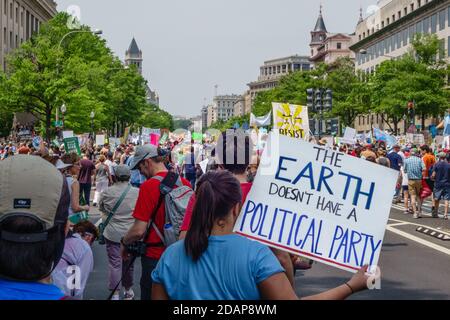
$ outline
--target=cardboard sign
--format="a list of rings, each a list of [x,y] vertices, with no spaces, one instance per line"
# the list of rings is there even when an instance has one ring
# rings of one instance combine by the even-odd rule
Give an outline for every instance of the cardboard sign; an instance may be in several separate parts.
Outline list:
[[[340,139],[340,142],[343,143],[352,145],[356,144],[356,130],[352,128],[348,127],[347,127],[344,134],[343,138]]]
[[[155,146],[159,146],[160,135],[159,135],[155,133],[151,133],[150,136],[150,144],[154,145]]]
[[[43,139],[39,136],[37,136],[33,138],[32,142],[33,146],[35,149],[39,149],[40,148],[40,144],[42,140]]]
[[[72,131],[63,131],[63,139],[70,138],[74,137],[74,132]]]
[[[96,144],[97,146],[101,146],[105,145],[105,135],[96,135]]]
[[[425,144],[425,139],[423,134],[416,134],[408,133],[406,138],[408,142],[418,146]]]
[[[274,129],[278,129],[280,134],[295,138],[300,139],[308,140],[310,130],[309,126],[308,109],[307,107],[298,105],[292,105],[285,103],[273,103]]]
[[[80,157],[81,155],[81,149],[80,149],[78,137],[72,137],[64,139],[64,145],[66,153],[77,153]]]
[[[237,233],[270,246],[351,272],[356,272],[364,265],[376,266],[378,262],[384,235],[390,212],[392,195],[394,192],[398,175],[397,171],[320,146],[271,132],[268,143],[261,160],[261,164],[251,190],[243,207],[234,229]]]

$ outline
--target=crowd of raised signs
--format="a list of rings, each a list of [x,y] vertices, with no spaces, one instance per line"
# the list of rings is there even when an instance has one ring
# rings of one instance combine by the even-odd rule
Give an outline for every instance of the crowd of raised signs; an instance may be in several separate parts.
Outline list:
[[[295,289],[295,270],[312,268],[312,261],[264,245],[233,233],[233,228],[257,173],[261,148],[255,146],[251,136],[243,131],[231,130],[203,143],[171,137],[159,145],[127,143],[113,147],[108,144],[102,146],[86,145],[81,148],[81,155],[65,152],[64,147],[30,141],[17,144],[10,142],[1,144],[0,184],[13,190],[1,198],[5,205],[0,205],[0,299],[83,299],[90,274],[95,269],[92,247],[97,239],[104,246],[108,258],[107,269],[96,271],[108,273],[108,281],[105,285],[105,298],[131,300],[136,298],[135,291],[139,285],[141,299],[221,300],[298,299]],[[448,162],[448,151],[439,146],[433,150],[426,146],[395,145],[388,149],[385,143],[332,146],[335,150],[398,170],[399,176],[394,201],[404,201],[406,214],[413,214],[415,218],[421,218],[421,204],[426,197],[434,197],[433,217],[438,217],[440,199],[445,201],[444,219],[447,215],[450,196],[450,166]],[[357,292],[366,289],[368,276],[366,265],[348,281],[333,289],[305,298],[314,299],[344,299]],[[139,282],[135,283],[135,257],[140,258],[141,272]],[[96,223],[90,213],[95,205],[102,213],[102,220]],[[37,191],[41,185],[54,187]],[[327,141],[323,138],[317,144],[326,145]],[[22,233],[32,234],[27,239]],[[91,201],[91,189],[95,195]]]

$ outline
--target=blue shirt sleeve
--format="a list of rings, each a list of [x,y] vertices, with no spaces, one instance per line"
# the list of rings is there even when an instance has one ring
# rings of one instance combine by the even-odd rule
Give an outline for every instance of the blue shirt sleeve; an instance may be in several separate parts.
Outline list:
[[[254,277],[257,285],[266,280],[273,275],[285,272],[285,271],[271,250],[266,246],[261,245],[261,248],[257,252],[255,264],[253,271],[254,271]]]

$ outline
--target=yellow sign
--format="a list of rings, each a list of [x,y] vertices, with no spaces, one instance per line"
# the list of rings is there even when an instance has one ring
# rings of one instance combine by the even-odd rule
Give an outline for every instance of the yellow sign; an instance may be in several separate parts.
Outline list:
[[[280,134],[295,138],[307,140],[309,137],[309,127],[308,108],[304,106],[298,105],[293,105],[285,103],[273,103],[274,128],[279,130]]]

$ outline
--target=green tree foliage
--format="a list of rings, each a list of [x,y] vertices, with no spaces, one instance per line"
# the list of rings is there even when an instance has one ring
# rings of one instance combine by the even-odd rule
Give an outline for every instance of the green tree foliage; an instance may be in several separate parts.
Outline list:
[[[449,93],[445,88],[448,71],[446,64],[438,58],[439,45],[436,45],[436,36],[422,36],[418,35],[413,42],[414,51],[400,59],[387,61],[382,63],[370,80],[370,84],[372,95],[372,99],[373,111],[381,114],[388,125],[393,131],[397,132],[398,124],[407,113],[408,102],[414,102],[416,115],[421,115],[424,123],[425,117],[442,115],[449,106]]]
[[[93,34],[87,26],[82,26],[80,30],[87,31],[68,34],[67,20],[69,16],[65,13],[60,13],[48,23],[42,25],[40,32],[24,43],[8,57],[8,68],[5,75],[0,76],[0,108],[9,112],[32,112],[41,122],[45,130],[45,135],[48,139],[54,134],[53,123],[57,110],[62,104],[66,104],[65,126],[79,133],[90,132],[90,112],[95,111],[94,128],[111,130],[116,122],[129,125],[141,118],[147,107],[145,81],[134,68],[125,69],[107,46],[105,41]]]
[[[144,127],[156,129],[168,129],[172,131],[174,130],[174,124],[172,115],[155,105],[150,105],[145,108],[142,115],[137,122],[138,125]]]
[[[177,129],[183,129],[188,130],[191,125],[193,125],[193,122],[191,120],[185,119],[187,120],[182,119],[180,120],[174,120],[174,128]]]
[[[232,129],[237,122],[241,128],[245,122],[246,123],[249,124],[250,118],[250,114],[242,116],[234,117],[230,118],[229,120],[225,122],[222,120],[220,120],[212,124],[209,128],[214,129],[216,129],[220,131],[225,131],[228,129]]]
[[[272,108],[272,102],[282,102],[286,103],[306,105],[307,96],[306,90],[310,88],[318,89],[321,88],[328,88],[333,90],[333,110],[326,117],[339,117],[343,125],[352,126],[356,117],[359,115],[367,112],[370,106],[370,93],[365,83],[361,81],[359,76],[355,74],[355,67],[353,61],[348,58],[341,58],[332,64],[328,65],[324,64],[319,64],[313,71],[301,71],[292,73],[282,78],[278,86],[271,90],[259,93],[255,100],[254,112],[258,117],[268,113]],[[315,114],[310,109],[310,117]]]

